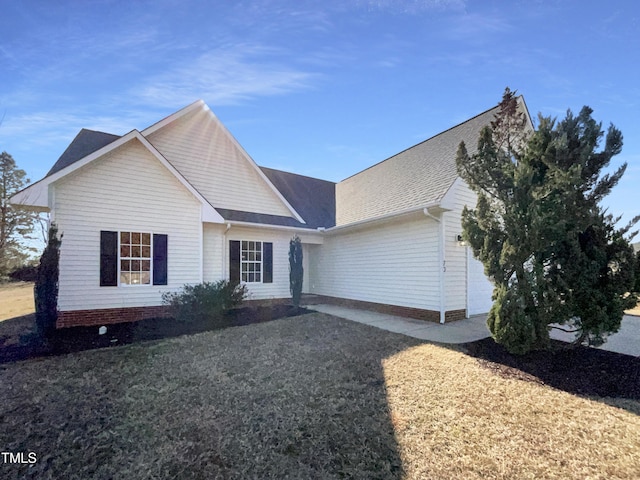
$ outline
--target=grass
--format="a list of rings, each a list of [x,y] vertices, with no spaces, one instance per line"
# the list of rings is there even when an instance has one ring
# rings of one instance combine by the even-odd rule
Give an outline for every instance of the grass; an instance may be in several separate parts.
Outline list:
[[[0,475],[6,478],[354,478],[506,478],[636,478],[640,468],[640,401],[636,399],[582,398],[527,379],[504,378],[461,350],[447,348],[321,314],[308,315],[178,338],[0,365],[0,445],[4,451],[37,453],[38,462],[32,466],[0,464]]]
[[[19,282],[15,283],[0,284],[0,322],[5,320],[30,314],[35,312],[33,292],[34,284],[30,283]]]

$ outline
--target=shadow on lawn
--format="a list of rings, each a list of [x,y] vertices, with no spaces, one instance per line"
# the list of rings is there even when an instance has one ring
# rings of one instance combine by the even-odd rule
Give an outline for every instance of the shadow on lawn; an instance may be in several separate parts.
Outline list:
[[[577,395],[589,397],[607,397],[640,400],[640,358],[604,350],[585,347],[567,348],[567,344],[556,341],[552,341],[552,350],[535,352],[520,356],[510,354],[501,346],[495,343],[491,337],[483,340],[462,345],[468,354],[477,358],[480,364],[504,378],[516,378],[543,384]]]
[[[314,313],[250,328],[230,328],[213,335],[184,337],[173,342],[128,349],[119,356],[107,350],[18,366],[5,366],[22,389],[14,389],[5,408],[15,407],[9,427],[0,432],[0,444],[26,445],[44,459],[36,465],[39,474],[53,478],[279,478],[333,478],[402,479],[404,471],[389,412],[382,361],[422,341],[394,335],[380,335],[378,330]],[[50,383],[26,382],[30,370],[32,375],[45,373],[60,380]],[[39,428],[25,430],[37,407]],[[34,399],[46,393],[49,401],[36,404]],[[29,466],[16,466],[16,473],[25,472]],[[242,322],[256,323],[245,315]]]

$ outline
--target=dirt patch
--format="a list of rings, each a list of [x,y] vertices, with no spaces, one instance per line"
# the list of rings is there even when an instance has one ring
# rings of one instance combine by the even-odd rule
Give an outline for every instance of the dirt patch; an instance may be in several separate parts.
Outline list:
[[[551,351],[534,352],[521,356],[512,355],[490,338],[478,341],[462,345],[470,355],[477,358],[480,365],[503,378],[513,378],[547,385],[576,395],[635,399],[640,401],[640,358],[599,349],[584,347],[569,348],[565,343],[553,341]]]

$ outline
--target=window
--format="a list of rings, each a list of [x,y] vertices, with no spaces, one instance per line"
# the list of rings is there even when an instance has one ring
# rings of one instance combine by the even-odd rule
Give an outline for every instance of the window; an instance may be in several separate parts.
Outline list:
[[[151,266],[152,262],[151,247],[151,234],[138,232],[120,232],[120,285],[147,285],[151,284]]]
[[[262,283],[264,284],[273,283],[273,242],[229,240],[229,281],[234,285],[238,285],[241,281],[247,283]]]
[[[241,241],[241,260],[240,264],[241,268],[241,278],[242,282],[251,283],[258,283],[262,282],[262,242],[250,241]]]
[[[166,234],[154,234],[143,232],[134,232],[100,231],[100,286],[113,287],[120,285],[167,285],[168,279],[168,265],[167,261],[168,247],[168,238]]]

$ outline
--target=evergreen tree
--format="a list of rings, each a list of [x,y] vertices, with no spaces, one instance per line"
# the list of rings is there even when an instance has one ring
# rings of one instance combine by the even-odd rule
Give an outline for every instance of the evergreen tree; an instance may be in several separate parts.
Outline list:
[[[60,249],[62,237],[58,238],[58,232],[56,224],[51,224],[48,235],[48,242],[41,257],[34,288],[34,292],[36,316],[36,330],[41,337],[45,338],[51,335],[55,329],[57,317],[57,310],[59,271],[59,265]]]
[[[576,333],[576,343],[601,344],[608,334],[618,331],[624,310],[636,304],[637,296],[626,294],[634,289],[635,261],[627,236],[637,217],[626,227],[619,229],[615,226],[619,219],[605,213],[599,203],[620,180],[626,168],[626,163],[612,174],[601,174],[614,156],[622,150],[622,135],[614,126],[608,127],[603,150],[597,151],[604,135],[601,125],[591,118],[592,110],[585,106],[576,118],[569,110],[565,119],[557,123],[553,118],[539,116],[539,127],[534,132],[526,128],[527,121],[514,92],[506,89],[495,120],[481,132],[476,153],[469,155],[463,142],[459,147],[457,161],[459,174],[479,196],[476,209],[464,209],[462,218],[464,236],[494,282],[494,303],[488,317],[488,326],[495,340],[515,354],[549,347],[549,332],[552,324],[568,325],[567,331]]]
[[[24,170],[18,169],[16,163],[10,154],[3,151],[0,155],[0,280],[6,279],[13,270],[23,265],[29,256],[29,248],[23,245],[22,240],[33,230],[34,214],[23,207],[9,204],[9,198],[23,188],[29,183]]]
[[[294,306],[299,307],[301,297],[303,282],[303,257],[302,246],[300,238],[296,234],[290,241],[289,255],[290,289]]]

